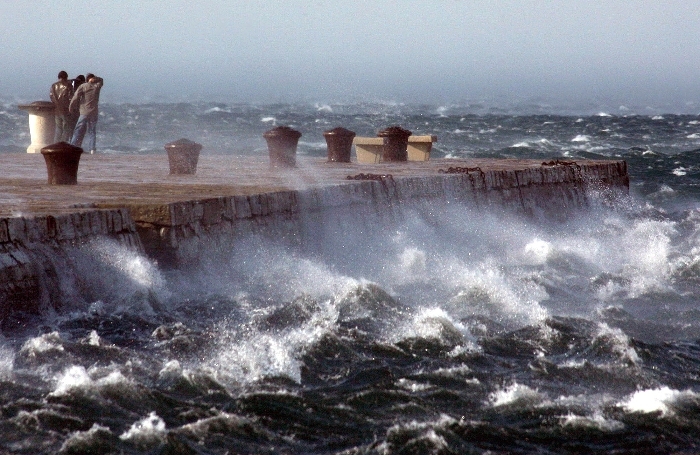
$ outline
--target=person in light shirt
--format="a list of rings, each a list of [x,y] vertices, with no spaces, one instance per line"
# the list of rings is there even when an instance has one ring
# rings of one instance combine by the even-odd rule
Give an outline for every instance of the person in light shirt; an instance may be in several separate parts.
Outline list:
[[[92,154],[96,152],[96,126],[99,114],[98,108],[100,92],[103,85],[103,79],[90,73],[86,77],[86,82],[79,87],[71,100],[69,108],[71,112],[79,111],[79,117],[74,130],[72,138],[70,143],[81,148],[84,140],[86,140],[86,146],[82,149],[87,150]]]

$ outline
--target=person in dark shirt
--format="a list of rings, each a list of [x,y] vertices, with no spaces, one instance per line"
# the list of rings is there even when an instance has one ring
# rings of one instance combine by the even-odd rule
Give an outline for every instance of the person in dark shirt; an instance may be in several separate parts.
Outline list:
[[[84,75],[80,74],[76,78],[71,80],[72,87],[74,92],[78,89],[79,86],[86,82]]]
[[[68,78],[68,74],[64,71],[58,72],[58,81],[53,84],[50,89],[50,98],[55,106],[55,131],[54,142],[69,141],[73,131],[69,106],[74,93],[72,85]]]
[[[68,142],[72,137],[74,129],[79,117],[79,112],[71,112],[69,117],[70,121],[70,133],[68,136]],[[85,77],[82,73],[75,78],[71,80],[73,90],[74,94],[80,86],[86,82]]]

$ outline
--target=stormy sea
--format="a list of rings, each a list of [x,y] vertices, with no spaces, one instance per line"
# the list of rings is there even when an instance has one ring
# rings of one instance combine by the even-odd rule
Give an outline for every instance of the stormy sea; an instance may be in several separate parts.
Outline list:
[[[363,213],[336,213],[328,220],[337,236],[305,236],[303,243],[255,232],[202,250],[199,263],[173,270],[112,242],[95,242],[76,250],[62,273],[63,292],[74,295],[74,304],[37,315],[15,313],[3,321],[0,339],[0,453],[45,454],[685,454],[700,453],[700,115],[652,113],[643,110],[566,112],[543,108],[512,110],[476,105],[431,106],[390,103],[318,104],[233,104],[231,103],[103,104],[98,125],[97,154],[156,154],[169,142],[183,137],[203,144],[202,153],[248,156],[268,153],[262,134],[273,126],[288,125],[302,132],[298,155],[325,157],[323,131],[341,126],[368,137],[391,125],[437,136],[433,158],[625,159],[630,173],[630,192],[611,201],[589,195],[591,203],[563,219],[532,218],[495,208],[488,210],[453,204],[405,204],[391,217],[367,219]],[[29,137],[26,114],[10,102],[0,105],[0,153],[26,153]]]

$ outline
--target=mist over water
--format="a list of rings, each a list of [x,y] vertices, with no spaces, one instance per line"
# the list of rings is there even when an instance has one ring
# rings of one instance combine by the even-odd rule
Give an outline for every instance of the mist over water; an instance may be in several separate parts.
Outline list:
[[[630,195],[613,200],[591,191],[589,207],[562,220],[526,218],[497,207],[478,207],[451,201],[405,204],[380,214],[371,208],[304,213],[291,230],[282,220],[230,239],[205,241],[199,262],[175,271],[109,241],[96,241],[60,259],[62,308],[36,316],[16,314],[4,323],[0,351],[3,450],[13,453],[378,453],[665,453],[698,451],[700,345],[700,207],[697,187],[700,122],[696,116],[571,116],[462,113],[451,107],[287,106],[108,105],[98,123],[100,153],[161,153],[162,145],[183,135],[206,145],[202,153],[265,154],[261,133],[275,125],[288,124],[303,132],[300,155],[325,156],[322,131],[341,125],[368,136],[394,123],[420,134],[438,134],[435,157],[603,158],[626,159],[632,179]],[[6,153],[22,152],[24,119],[0,112],[0,120],[13,126],[0,139]]]

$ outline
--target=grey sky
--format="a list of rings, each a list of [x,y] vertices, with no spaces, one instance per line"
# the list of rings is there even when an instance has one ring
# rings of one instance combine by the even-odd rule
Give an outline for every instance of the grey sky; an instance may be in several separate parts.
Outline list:
[[[320,101],[380,100],[445,103],[494,97],[542,97],[552,100],[607,100],[620,103],[650,103],[680,106],[695,103],[700,109],[700,3],[686,0],[522,0],[462,1],[458,0],[404,1],[277,0],[257,1],[217,0],[131,0],[88,2],[41,0],[27,2],[0,0],[2,73],[0,95],[28,100],[48,98],[48,87],[62,68],[71,76],[91,71],[105,78],[104,99],[111,101],[167,100],[276,101]]]

